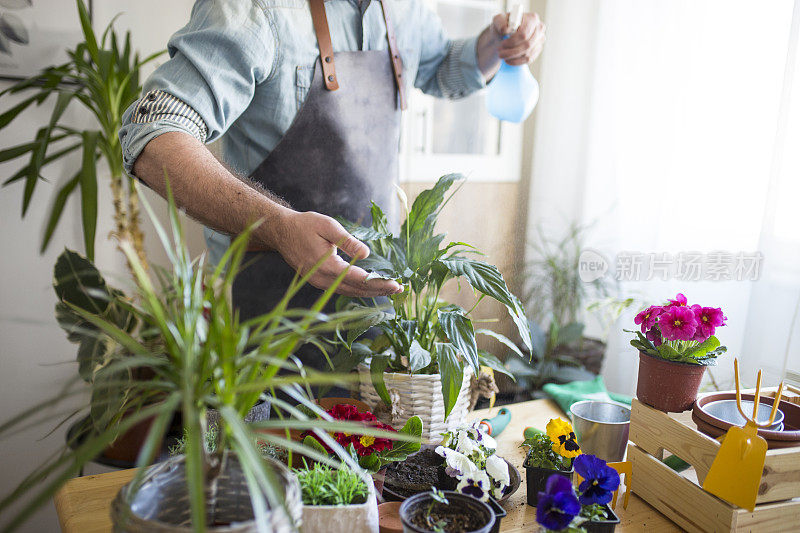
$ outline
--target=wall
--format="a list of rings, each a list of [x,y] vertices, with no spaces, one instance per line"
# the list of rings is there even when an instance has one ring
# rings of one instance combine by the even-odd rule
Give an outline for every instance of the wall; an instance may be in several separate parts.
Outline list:
[[[77,158],[48,167],[44,174],[50,182],[40,184],[25,221],[19,218],[22,192],[20,183],[0,191],[1,230],[0,234],[0,343],[0,421],[41,400],[75,375],[74,346],[68,343],[53,317],[52,266],[63,247],[82,250],[79,201],[70,201],[48,251],[40,256],[39,246],[46,214],[52,201],[52,194],[75,167]],[[439,229],[448,233],[449,239],[469,242],[485,252],[489,261],[498,265],[512,287],[517,287],[522,260],[528,181],[515,183],[467,183],[443,212]],[[117,12],[125,12],[116,25],[120,32],[132,29],[134,46],[144,54],[163,48],[169,36],[187,20],[193,0],[138,0],[134,3],[121,0],[95,0],[95,28],[102,28]],[[4,475],[0,479],[0,496],[4,496],[46,457],[63,443],[64,427],[43,439],[50,426],[43,426],[21,432],[3,442],[2,467]],[[110,281],[122,287],[127,283],[120,255],[105,237],[111,230],[110,192],[105,181],[100,187],[97,262],[103,272],[111,272]],[[48,120],[51,107],[46,104],[30,113],[12,128],[0,132],[0,147],[7,147],[33,137],[37,128]],[[48,503],[21,531],[56,531],[56,516],[52,503]],[[148,255],[153,262],[164,262],[150,225],[145,223]],[[200,227],[189,221],[187,227],[191,247],[195,252],[203,249]],[[499,305],[482,304],[475,313],[482,318],[506,316]],[[78,127],[92,124],[84,111],[77,107],[68,111],[67,115]],[[457,287],[451,286],[447,295],[464,304],[471,298],[468,288],[456,295]],[[7,176],[18,169],[20,162],[0,164],[0,177]],[[160,214],[164,212],[164,202],[147,191],[145,195]],[[426,184],[410,184],[405,187],[411,200]],[[1,107],[6,108],[20,99],[4,98]],[[499,329],[510,332],[507,320]]]
[[[2,218],[0,237],[0,359],[0,420],[4,420],[56,392],[63,383],[75,375],[75,347],[68,343],[53,317],[55,299],[51,286],[53,263],[64,246],[82,251],[79,201],[70,201],[49,250],[41,256],[39,251],[45,216],[51,204],[53,192],[79,162],[78,157],[46,168],[44,175],[50,182],[40,182],[25,220],[20,219],[22,188],[19,183],[0,190],[0,211]],[[95,28],[103,28],[115,14],[127,10],[118,21],[118,30],[132,29],[134,45],[146,54],[164,47],[168,36],[186,22],[193,0],[155,1],[95,0]],[[64,427],[44,439],[52,423],[22,432],[2,441],[0,495],[4,496],[38,465],[64,442]],[[97,262],[103,270],[117,273],[116,282],[125,284],[118,274],[125,271],[119,255],[106,237],[111,229],[111,201],[106,180],[100,186]],[[34,110],[0,133],[0,146],[5,148],[34,137],[36,130],[48,120],[52,106],[48,103]],[[30,532],[47,532],[58,530],[53,503],[49,503],[21,529]],[[68,117],[73,124],[85,126],[92,123],[84,110],[77,106],[68,110]],[[23,164],[22,159],[0,165],[0,177],[8,177]],[[2,97],[2,108],[6,109],[20,98]],[[149,232],[149,248],[154,248],[153,233]],[[64,0],[64,4],[73,9],[74,2]],[[155,205],[162,206],[161,200],[152,200]],[[193,239],[197,241],[198,231],[194,230]]]

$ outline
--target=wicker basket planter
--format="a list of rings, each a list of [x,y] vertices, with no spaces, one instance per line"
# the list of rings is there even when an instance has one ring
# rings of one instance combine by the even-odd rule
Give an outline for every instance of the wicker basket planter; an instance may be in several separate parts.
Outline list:
[[[377,533],[379,529],[379,518],[377,500],[372,478],[368,475],[364,475],[363,478],[368,488],[366,503],[342,506],[304,505],[302,514],[303,520],[300,533],[315,533],[319,532],[332,533],[352,533],[356,532]]]
[[[186,485],[184,456],[180,455],[148,468],[141,487],[131,502],[127,501],[129,485],[123,487],[112,502],[111,515],[115,533],[188,533],[192,531],[188,489]],[[224,469],[219,477],[213,510],[207,494],[208,531],[219,533],[254,533],[258,531],[254,518],[248,487],[239,463],[234,455],[228,455]],[[271,511],[269,519],[269,530],[277,533],[294,532],[302,517],[302,502],[299,484],[295,476],[282,463],[269,459],[264,459],[270,462],[284,489],[285,507]]]
[[[444,415],[445,411],[441,388],[441,378],[439,374],[426,374],[384,373],[385,383],[393,402],[387,422],[397,429],[401,428],[411,416],[416,415],[420,417],[423,423],[422,439],[429,441],[440,439],[440,434],[465,423],[470,403],[470,390],[473,374],[472,369],[466,366],[459,396],[449,416],[445,420]],[[372,384],[369,367],[363,364],[358,367],[360,379],[359,391],[362,400],[369,405],[374,413],[383,403]]]

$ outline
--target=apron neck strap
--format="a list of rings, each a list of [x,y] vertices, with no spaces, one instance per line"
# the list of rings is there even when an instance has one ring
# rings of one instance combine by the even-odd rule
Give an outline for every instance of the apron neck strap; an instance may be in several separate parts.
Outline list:
[[[310,0],[310,10],[318,44],[325,85],[327,89],[333,91],[339,88],[338,80],[336,76],[333,48],[324,4],[324,0]],[[393,26],[391,22],[389,13],[385,4],[386,0],[379,0],[385,23],[389,53],[399,97],[401,109],[406,109],[407,105],[404,84],[402,78],[402,60],[397,48],[397,44]]]

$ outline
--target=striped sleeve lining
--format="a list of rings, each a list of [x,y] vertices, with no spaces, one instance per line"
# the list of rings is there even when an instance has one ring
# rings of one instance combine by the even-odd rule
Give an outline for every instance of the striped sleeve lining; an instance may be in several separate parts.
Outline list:
[[[437,82],[444,96],[448,98],[460,98],[472,92],[465,79],[461,61],[460,62],[466,42],[465,40],[455,40],[450,43],[448,52],[437,72]]]
[[[162,90],[155,90],[147,93],[138,102],[133,111],[132,123],[143,124],[166,119],[183,127],[189,133],[205,144],[208,131],[206,124],[197,112],[187,104],[178,98]]]

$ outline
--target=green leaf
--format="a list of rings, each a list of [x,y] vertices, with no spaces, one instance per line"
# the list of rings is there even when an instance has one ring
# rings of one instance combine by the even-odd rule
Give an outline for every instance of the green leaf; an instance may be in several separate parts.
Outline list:
[[[345,344],[348,348],[352,348],[353,343],[371,328],[386,321],[393,316],[380,308],[370,307],[358,305],[349,305],[344,310],[352,311],[359,311],[363,313],[363,318],[348,324],[347,334]]]
[[[572,322],[560,328],[556,345],[559,346],[563,346],[578,342],[583,338],[584,324],[576,322]]]
[[[681,354],[677,352],[674,348],[665,343],[655,347],[655,348],[659,355],[661,357],[668,360],[677,360],[681,359]]]
[[[485,335],[491,337],[500,342],[510,349],[514,353],[520,357],[525,358],[525,356],[516,344],[506,337],[491,330],[485,329],[480,329],[475,331],[476,336],[477,334]]]
[[[14,159],[23,155],[30,151],[35,149],[39,144],[37,140],[33,142],[25,143],[0,151],[0,163]]]
[[[60,188],[55,199],[47,222],[45,231],[40,249],[40,253],[44,253],[48,246],[59,221],[67,200],[78,184],[80,178],[77,174]]]
[[[351,222],[341,217],[336,217],[336,220],[340,222],[345,229],[354,237],[359,240],[367,242],[387,237],[391,237],[391,233],[384,232],[375,230],[375,229],[359,225]]]
[[[411,344],[409,351],[409,360],[408,369],[409,373],[414,373],[430,365],[432,360],[430,352],[421,346],[417,339],[414,339]]]
[[[40,95],[35,95],[21,102],[4,113],[0,114],[0,129],[4,128],[12,121],[23,111],[40,98]]]
[[[84,36],[86,47],[91,57],[96,64],[98,61],[98,45],[94,31],[92,27],[90,17],[86,6],[82,0],[76,0],[79,14],[80,21]]]
[[[79,142],[72,145],[47,156],[42,163],[42,167],[62,157],[67,154],[72,152],[81,147],[83,144]],[[27,177],[30,172],[30,164],[29,164],[19,170],[12,176],[4,181],[1,186],[5,186],[19,180]]]
[[[415,453],[421,449],[421,441],[401,440],[403,441],[395,441],[391,450],[382,455],[382,459],[386,461],[402,461],[406,459],[408,455]],[[423,423],[419,416],[415,415],[410,417],[399,431],[401,434],[421,439],[423,428]]]
[[[519,299],[510,292],[502,275],[496,267],[482,261],[459,257],[437,260],[455,276],[460,277],[465,277],[474,289],[504,304],[516,326],[523,342],[529,350],[533,351],[530,331],[523,307]]]
[[[394,266],[389,260],[373,252],[367,258],[356,261],[355,265],[365,270],[370,271],[387,272],[392,278],[395,271]]]
[[[54,289],[59,300],[71,304],[88,312],[99,315],[103,314],[109,306],[110,294],[104,279],[93,263],[74,251],[66,249],[58,258],[54,267]]]
[[[306,435],[303,440],[303,445],[315,450],[319,453],[324,454],[329,454],[325,448],[314,436],[310,435]]]
[[[333,368],[336,372],[343,373],[347,373],[351,371],[373,353],[371,349],[365,345],[359,342],[353,342],[349,349],[343,346],[332,359]]]
[[[711,336],[696,347],[690,349],[683,354],[684,358],[693,359],[698,359],[713,351],[721,345],[720,341],[715,336]]]
[[[98,185],[97,185],[95,152],[99,133],[95,131],[84,131],[83,136],[83,150],[82,167],[80,175],[82,221],[83,225],[84,242],[87,256],[90,260],[94,260],[94,246],[96,230],[98,209]]]
[[[464,315],[462,310],[454,306],[448,306],[437,311],[439,324],[451,343],[472,367],[475,375],[478,375],[479,370],[477,346],[475,338],[475,334],[471,320]]]
[[[516,379],[511,371],[507,369],[503,362],[498,359],[495,355],[485,351],[479,351],[479,361],[482,366],[486,366],[497,372],[499,372],[509,377],[516,382]]]
[[[449,343],[435,343],[434,350],[436,354],[441,378],[442,389],[445,411],[445,419],[447,418],[454,407],[460,393],[463,380],[463,366],[458,357],[458,353],[455,347]]]
[[[406,220],[401,227],[400,235],[407,235],[422,234],[426,229],[426,224],[429,218],[435,218],[439,208],[444,200],[445,195],[455,181],[463,179],[463,175],[459,174],[448,174],[440,178],[433,188],[421,192],[414,201]],[[428,231],[432,230],[432,227],[428,226]]]
[[[372,383],[376,391],[386,406],[391,407],[391,401],[384,379],[384,373],[387,366],[389,357],[375,354],[372,357],[370,364],[370,374]]]

